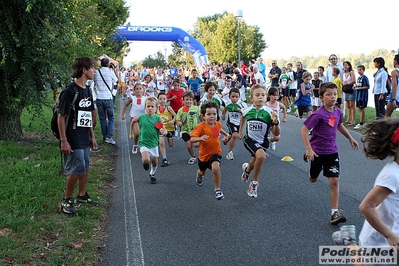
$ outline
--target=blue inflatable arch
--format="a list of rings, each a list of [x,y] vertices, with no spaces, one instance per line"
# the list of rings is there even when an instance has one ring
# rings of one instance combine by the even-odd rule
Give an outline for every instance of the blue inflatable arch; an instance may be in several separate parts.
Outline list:
[[[209,64],[208,56],[205,49],[199,41],[194,38],[189,34],[179,28],[172,27],[148,26],[119,26],[117,32],[115,36],[115,40],[121,40],[125,39],[129,41],[170,41],[178,43],[182,48],[186,50],[193,55],[195,64],[199,67],[205,64]]]

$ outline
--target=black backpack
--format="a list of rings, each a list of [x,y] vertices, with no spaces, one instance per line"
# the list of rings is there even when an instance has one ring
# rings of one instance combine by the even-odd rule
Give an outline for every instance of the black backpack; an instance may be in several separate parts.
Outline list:
[[[60,133],[58,127],[58,114],[60,102],[60,98],[63,93],[65,93],[69,86],[70,87],[71,86],[75,92],[74,98],[73,99],[71,103],[71,108],[75,113],[75,103],[78,97],[79,93],[70,83],[66,88],[67,89],[62,90],[53,106],[52,111],[53,109],[53,115],[51,121],[51,129],[54,136],[59,140],[60,140]],[[65,126],[67,130],[69,116],[68,114],[65,119]]]

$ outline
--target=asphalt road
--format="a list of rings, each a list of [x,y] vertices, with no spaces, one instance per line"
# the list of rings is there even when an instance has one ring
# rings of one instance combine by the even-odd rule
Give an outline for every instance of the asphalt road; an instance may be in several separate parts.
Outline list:
[[[289,115],[286,123],[281,123],[282,133],[276,151],[269,151],[260,178],[258,198],[251,198],[246,194],[247,184],[240,180],[242,163],[246,162],[251,158],[239,140],[234,153],[236,160],[230,161],[224,158],[228,151],[227,146],[223,146],[222,175],[222,190],[225,196],[225,200],[217,201],[214,196],[211,171],[206,174],[203,187],[198,187],[195,182],[197,164],[187,165],[189,157],[182,139],[176,139],[174,148],[167,148],[168,157],[172,164],[167,167],[159,167],[156,174],[159,182],[154,185],[150,184],[149,173],[143,170],[140,153],[135,155],[131,154],[132,140],[128,139],[128,121],[118,120],[117,144],[119,148],[115,184],[109,216],[108,238],[102,265],[319,265],[318,249],[320,245],[332,245],[331,234],[340,227],[330,225],[330,204],[328,183],[325,177],[320,176],[318,182],[312,184],[307,180],[307,165],[302,159],[304,148],[299,132],[304,121]],[[376,176],[386,162],[367,160],[361,150],[354,151],[345,137],[339,135],[337,140],[340,150],[341,167],[340,196],[340,206],[348,220],[346,224],[355,224],[359,234],[364,220],[358,208],[360,202],[372,187]],[[295,160],[291,162],[282,162],[281,160],[286,154]],[[354,131],[350,131],[360,144],[360,134]]]

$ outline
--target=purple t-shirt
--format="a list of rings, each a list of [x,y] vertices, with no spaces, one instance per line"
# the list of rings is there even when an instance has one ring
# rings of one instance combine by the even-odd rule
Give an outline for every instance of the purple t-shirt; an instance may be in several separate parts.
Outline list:
[[[336,138],[339,124],[341,125],[343,117],[343,113],[340,108],[335,108],[333,112],[327,111],[323,106],[314,112],[304,121],[304,125],[309,129],[313,128],[312,135],[310,141],[311,146],[313,150],[316,154],[331,154],[338,153],[338,147],[336,142]]]

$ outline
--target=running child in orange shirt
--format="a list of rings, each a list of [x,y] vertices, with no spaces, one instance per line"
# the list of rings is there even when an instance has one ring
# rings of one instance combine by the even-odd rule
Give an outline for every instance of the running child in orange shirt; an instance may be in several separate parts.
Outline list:
[[[221,200],[225,197],[220,189],[221,177],[220,163],[222,156],[222,152],[219,138],[220,134],[224,135],[222,141],[226,141],[229,139],[230,135],[222,129],[222,124],[217,121],[218,107],[215,102],[210,101],[201,106],[201,113],[204,119],[204,121],[197,125],[190,134],[190,142],[195,143],[199,142],[200,146],[198,154],[198,163],[199,169],[197,173],[196,181],[198,186],[202,186],[203,182],[203,177],[208,169],[212,170],[214,185],[214,192],[217,200]]]

